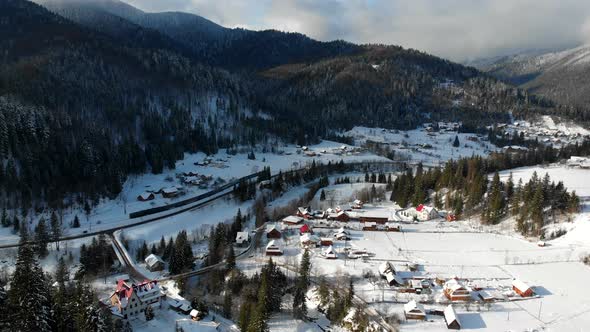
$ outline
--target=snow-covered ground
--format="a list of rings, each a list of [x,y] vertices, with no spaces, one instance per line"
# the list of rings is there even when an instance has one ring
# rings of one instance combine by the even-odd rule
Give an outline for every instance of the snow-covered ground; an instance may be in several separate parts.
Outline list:
[[[213,190],[212,183],[216,180],[227,182],[252,173],[260,171],[265,167],[270,167],[273,174],[282,171],[304,167],[314,161],[323,163],[345,161],[343,162],[383,161],[388,160],[368,152],[356,151],[351,146],[329,141],[322,141],[319,145],[309,146],[307,152],[293,145],[278,147],[277,153],[269,153],[255,152],[255,160],[247,159],[247,153],[241,153],[234,155],[227,154],[225,150],[221,150],[216,155],[208,156],[212,161],[207,165],[195,165],[202,162],[207,157],[204,153],[185,154],[185,158],[177,162],[175,170],[166,170],[161,174],[155,174],[147,173],[140,176],[130,177],[124,184],[122,193],[115,200],[102,200],[87,217],[82,208],[70,208],[64,211],[63,219],[65,231],[63,235],[71,235],[111,228],[117,226],[132,223],[137,220],[128,219],[128,214],[135,211],[168,204]],[[162,188],[166,188],[181,185],[185,194],[174,198],[165,198],[160,194],[155,194],[155,199],[143,202],[136,199],[139,195],[147,191],[157,191]],[[213,177],[210,186],[202,187],[182,184],[177,175],[191,172]],[[0,243],[18,243],[18,235],[13,233],[11,228],[0,228]],[[69,228],[76,214],[81,222],[81,228]],[[36,216],[29,222],[33,228],[41,216]],[[308,157],[305,152],[316,154]],[[341,150],[342,146],[346,146],[346,151]]]

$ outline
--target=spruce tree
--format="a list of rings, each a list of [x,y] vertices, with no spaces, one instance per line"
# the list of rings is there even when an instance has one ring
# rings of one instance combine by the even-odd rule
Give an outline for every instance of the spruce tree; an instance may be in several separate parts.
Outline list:
[[[50,240],[50,237],[44,217],[41,217],[35,229],[35,233],[34,240],[36,243],[36,251],[38,255],[42,258],[48,255],[48,251],[47,247]]]
[[[454,140],[453,143],[453,147],[459,147],[460,145],[460,143],[457,135],[456,135]]]
[[[223,305],[223,316],[228,319],[232,319],[232,315],[233,299],[232,293],[230,289],[226,289],[225,291]]]
[[[240,308],[240,312],[239,316],[238,325],[240,331],[244,332],[248,331],[248,328],[250,323],[250,319],[252,308],[252,304],[249,302],[244,302]]]
[[[74,228],[79,228],[80,226],[80,221],[78,216],[76,214],[75,217],[73,221],[72,226]]]
[[[226,260],[226,268],[227,270],[231,270],[235,268],[236,266],[236,258],[234,250],[233,245],[230,244],[229,247]]]
[[[56,213],[53,211],[50,218],[51,234],[51,241],[55,242],[56,246],[56,248],[59,252],[60,248],[60,244],[59,240],[62,235],[62,226]]]

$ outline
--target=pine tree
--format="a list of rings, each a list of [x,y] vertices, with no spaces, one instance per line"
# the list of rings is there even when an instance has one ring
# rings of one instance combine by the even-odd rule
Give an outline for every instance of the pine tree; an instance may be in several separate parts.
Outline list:
[[[247,332],[265,332],[269,331],[267,323],[268,315],[267,305],[268,291],[269,287],[267,277],[265,273],[262,273],[261,279],[259,288],[257,296],[257,303],[254,309],[254,311],[249,323]]]
[[[59,252],[60,248],[59,244],[60,244],[59,240],[62,235],[62,227],[61,223],[58,218],[57,214],[53,211],[50,218],[51,234],[51,240],[56,243],[56,248]]]
[[[48,252],[47,246],[50,240],[50,236],[46,225],[45,220],[42,216],[35,229],[35,235],[34,240],[36,243],[36,251],[39,256],[43,258],[43,257],[47,256]]]
[[[224,296],[223,309],[223,316],[228,319],[232,319],[232,315],[233,299],[232,292],[228,289],[226,289],[225,292]]]
[[[248,328],[250,323],[250,319],[252,308],[252,304],[249,302],[244,302],[240,308],[240,312],[239,316],[238,325],[240,331],[244,332],[248,331]]]
[[[72,226],[74,228],[79,228],[80,226],[80,221],[78,216],[76,214],[75,217],[73,221]]]
[[[226,260],[226,268],[228,271],[234,269],[236,266],[236,261],[235,252],[233,247],[234,246],[230,244],[229,247]]]
[[[310,271],[311,265],[309,251],[305,250],[304,255],[303,253],[301,264],[299,270],[299,275],[298,279],[296,283],[293,304],[293,310],[295,318],[303,319],[307,316],[307,312],[306,295],[310,282]]]
[[[544,199],[543,192],[543,185],[537,185],[530,206],[529,214],[532,222],[535,227],[535,232],[540,235],[541,230],[544,225],[543,212],[543,203]]]
[[[4,227],[8,227],[10,224],[6,209],[7,208],[3,208],[1,220],[1,225]],[[1,168],[1,164],[0,166]]]
[[[33,248],[27,242],[28,238],[25,231],[21,239],[22,244],[19,249],[15,270],[11,279],[11,287],[8,294],[8,301],[12,319],[12,329],[19,331],[51,331],[52,320],[52,316],[49,292],[44,273],[36,260]],[[34,309],[34,313],[30,312]]]
[[[324,190],[321,190],[320,199],[320,201],[325,201],[326,199],[326,195]]]
[[[456,135],[454,140],[453,143],[453,147],[459,147],[460,145],[460,143],[457,135]]]

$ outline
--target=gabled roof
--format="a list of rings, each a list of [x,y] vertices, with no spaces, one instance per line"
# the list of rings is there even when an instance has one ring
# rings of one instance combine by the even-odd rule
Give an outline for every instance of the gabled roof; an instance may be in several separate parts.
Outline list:
[[[417,309],[418,310],[421,312],[424,312],[424,309],[422,305],[417,303],[415,300],[411,300],[411,301],[405,304],[404,305],[404,312],[407,313]]]
[[[300,232],[303,233],[310,232],[312,231],[311,227],[307,224],[304,224],[304,225],[300,227]]]
[[[149,254],[145,259],[146,264],[149,266],[153,266],[159,262],[160,262],[163,264],[164,262],[160,257],[154,254]]]
[[[275,230],[280,232],[280,231],[276,225],[274,224],[270,225],[269,224],[266,228],[266,233],[269,233]]]
[[[310,214],[310,213],[308,209],[303,207],[299,207],[298,210],[298,212],[302,214],[303,215]]]
[[[283,222],[296,224],[302,222],[303,220],[304,219],[298,216],[294,216],[290,215],[282,219]]]
[[[514,279],[512,282],[512,285],[518,289],[523,292],[528,290],[531,287],[522,281],[518,279]]]
[[[453,321],[457,321],[457,322],[460,326],[461,324],[452,305],[448,305],[444,310],[444,315],[447,325],[452,323]]]
[[[249,232],[245,231],[241,231],[236,233],[236,240],[248,240],[249,238]]]

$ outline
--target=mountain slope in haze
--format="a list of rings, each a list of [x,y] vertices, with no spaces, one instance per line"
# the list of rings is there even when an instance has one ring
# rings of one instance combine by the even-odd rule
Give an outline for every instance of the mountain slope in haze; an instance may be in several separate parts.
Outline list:
[[[325,42],[320,42],[298,33],[286,33],[273,30],[253,31],[242,29],[228,29],[197,15],[179,12],[147,13],[118,0],[36,0],[37,2],[74,21],[83,24],[92,18],[95,26],[107,25],[113,22],[101,22],[95,19],[101,16],[106,18],[105,13],[119,17],[144,28],[157,31],[167,36],[191,50],[194,56],[201,62],[230,69],[257,69],[268,68],[294,62],[314,61],[323,58],[354,53],[360,50],[358,46],[341,41]],[[80,8],[84,8],[86,17],[82,17],[79,12]]]
[[[590,100],[590,46],[586,45],[557,52],[550,52],[537,55],[517,55],[503,58],[479,68],[503,80],[516,84],[532,93],[539,94],[563,104],[582,108],[586,108]]]

